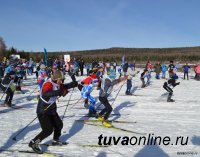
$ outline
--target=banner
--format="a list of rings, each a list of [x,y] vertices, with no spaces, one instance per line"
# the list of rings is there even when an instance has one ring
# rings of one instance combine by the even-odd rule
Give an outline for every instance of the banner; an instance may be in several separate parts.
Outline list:
[[[69,66],[70,59],[70,55],[64,55],[64,59],[66,67],[66,71],[68,71],[70,67]]]

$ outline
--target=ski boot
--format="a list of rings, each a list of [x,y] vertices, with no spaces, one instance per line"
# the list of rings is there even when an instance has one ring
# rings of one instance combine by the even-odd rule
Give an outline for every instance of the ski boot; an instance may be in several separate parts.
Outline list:
[[[100,115],[99,115],[95,117],[97,118],[97,119],[102,122],[104,121],[104,118]]]
[[[89,116],[97,115],[96,114],[97,112],[93,107],[89,107],[88,117]]]
[[[174,93],[169,93],[168,97],[167,102],[174,102],[173,98],[172,100],[171,98],[173,94]]]
[[[167,102],[174,102],[176,101],[172,99],[168,99]]]
[[[102,123],[105,127],[109,128],[112,127],[112,124],[105,120],[103,120]]]
[[[68,143],[67,142],[63,142],[58,140],[53,140],[52,142],[52,146],[58,146],[67,145]]]
[[[29,144],[29,148],[30,146],[33,150],[35,152],[39,154],[43,154],[43,151],[39,148],[38,144],[39,145],[40,140],[35,141],[31,140]]]

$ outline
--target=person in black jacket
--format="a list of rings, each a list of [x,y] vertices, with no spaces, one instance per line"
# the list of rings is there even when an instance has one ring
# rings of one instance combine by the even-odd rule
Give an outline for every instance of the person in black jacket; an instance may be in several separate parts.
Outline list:
[[[168,93],[169,91],[168,99],[167,97],[167,102],[172,102],[176,101],[172,99],[171,98],[173,94],[173,92],[172,88],[170,88],[171,85],[174,89],[175,86],[180,84],[180,82],[176,83],[176,82],[178,78],[179,77],[175,74],[171,76],[173,77],[171,78],[166,82],[164,83],[163,87]]]
[[[14,71],[10,71],[10,72],[6,74],[0,85],[0,88],[4,91],[2,92],[6,93],[6,98],[4,103],[3,106],[7,107],[11,107],[12,103],[13,95],[14,97],[15,86],[13,84],[15,76],[15,72]]]
[[[59,137],[61,136],[61,131],[63,127],[63,123],[59,116],[57,112],[57,108],[56,101],[57,97],[63,96],[63,97],[68,93],[68,89],[72,88],[77,87],[78,83],[76,82],[72,82],[68,84],[61,84],[62,79],[62,75],[61,71],[57,70],[53,73],[52,78],[43,83],[40,96],[37,107],[37,116],[41,126],[42,130],[35,138],[30,141],[29,145],[36,153],[41,154],[43,153],[40,149],[38,145],[42,140],[46,138],[54,132],[53,138],[52,145],[61,145],[64,143],[59,141]]]

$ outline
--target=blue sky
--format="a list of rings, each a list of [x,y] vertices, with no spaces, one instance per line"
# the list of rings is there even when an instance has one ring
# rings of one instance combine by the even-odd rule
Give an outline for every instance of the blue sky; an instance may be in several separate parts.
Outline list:
[[[149,48],[179,47],[200,46],[200,0],[0,0],[0,35],[4,40],[8,48],[12,46],[19,50],[32,51],[43,51],[43,47],[50,51],[69,51],[98,49],[114,47]]]

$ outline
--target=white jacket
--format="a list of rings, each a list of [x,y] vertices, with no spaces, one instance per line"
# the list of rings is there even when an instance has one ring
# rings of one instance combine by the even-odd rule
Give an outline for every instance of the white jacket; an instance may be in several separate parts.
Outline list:
[[[134,76],[135,78],[135,76],[137,73],[137,71],[135,71],[131,68],[129,66],[126,74],[127,76],[128,74],[128,78],[126,79],[132,79]]]

